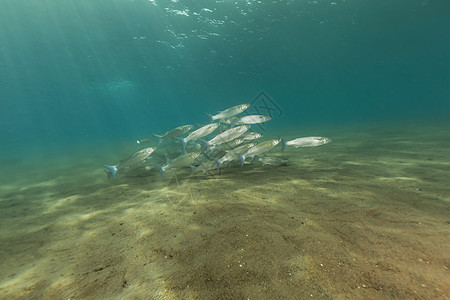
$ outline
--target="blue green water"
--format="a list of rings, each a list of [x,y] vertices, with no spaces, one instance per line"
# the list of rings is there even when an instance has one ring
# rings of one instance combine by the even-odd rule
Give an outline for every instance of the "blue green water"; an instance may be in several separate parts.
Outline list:
[[[412,0],[383,0],[251,1],[111,0],[43,0],[39,1],[3,0],[0,5],[0,136],[2,157],[21,157],[25,154],[46,152],[90,144],[107,144],[126,139],[131,141],[187,123],[208,123],[205,112],[213,113],[237,104],[251,102],[263,90],[281,109],[281,116],[271,125],[273,129],[298,128],[305,126],[333,126],[352,123],[409,120],[414,119],[418,122],[448,118],[450,105],[450,3],[445,0],[416,1]]]
[[[450,0],[207,0],[0,0],[0,299],[408,299],[450,299],[449,189],[450,141]],[[203,155],[191,164],[196,173],[184,167],[161,174],[156,166],[175,161],[182,146],[175,140],[149,144],[157,148],[147,161],[120,172],[112,181],[104,172],[103,165],[119,166],[139,149],[135,141],[187,124],[209,124],[207,115],[242,103],[251,103],[248,113],[271,114],[272,120],[262,127],[253,124],[251,130],[263,131],[265,140],[279,138],[287,140],[308,136],[329,137],[333,142],[319,147],[295,148],[290,144],[282,153],[280,143],[265,157],[285,162],[263,166],[259,159],[225,162],[218,171],[212,158],[224,158],[226,152],[201,149]],[[200,144],[188,143],[188,154],[200,153]],[[201,167],[214,166],[203,174]]]

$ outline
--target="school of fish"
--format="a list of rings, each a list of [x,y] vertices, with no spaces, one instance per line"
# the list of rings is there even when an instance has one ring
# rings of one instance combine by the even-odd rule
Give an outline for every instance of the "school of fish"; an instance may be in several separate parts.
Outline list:
[[[271,120],[271,116],[261,115],[254,115],[238,116],[249,108],[251,104],[240,104],[210,116],[211,123],[200,127],[194,131],[194,125],[183,125],[170,130],[161,135],[157,134],[137,141],[138,146],[154,144],[150,147],[144,148],[124,159],[115,165],[104,165],[105,170],[110,178],[127,175],[144,175],[158,170],[163,176],[166,171],[174,171],[185,168],[191,168],[193,173],[201,172],[205,173],[218,170],[230,166],[233,162],[242,167],[246,164],[256,164],[278,166],[286,165],[288,159],[267,154],[280,143],[282,152],[288,145],[295,148],[306,147],[314,147],[330,143],[331,139],[327,137],[302,137],[286,141],[281,138],[259,141],[264,136],[261,132],[251,131],[251,125],[264,123]]]

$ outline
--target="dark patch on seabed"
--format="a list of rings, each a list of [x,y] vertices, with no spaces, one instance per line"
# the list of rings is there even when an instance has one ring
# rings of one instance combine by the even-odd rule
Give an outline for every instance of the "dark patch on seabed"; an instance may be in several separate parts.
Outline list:
[[[125,177],[109,182],[101,169],[91,169],[94,164],[89,158],[78,163],[77,175],[54,172],[51,178],[36,177],[33,182],[18,181],[1,186],[0,298],[5,299],[302,299],[308,298],[333,299],[449,299],[450,221],[448,175],[450,152],[448,133],[441,127],[410,128],[336,131],[330,134],[335,142],[315,149],[289,149],[281,155],[289,158],[288,165],[279,167],[254,165],[230,166],[220,174],[192,175],[187,171],[168,174],[163,178],[156,172],[150,176]],[[57,168],[72,168],[73,160]]]

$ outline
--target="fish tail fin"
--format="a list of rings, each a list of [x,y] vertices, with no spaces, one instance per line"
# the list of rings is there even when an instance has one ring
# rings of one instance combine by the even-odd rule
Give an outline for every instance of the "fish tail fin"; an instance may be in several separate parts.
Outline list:
[[[245,160],[245,156],[244,155],[240,155],[241,167],[244,165]]]
[[[187,141],[186,143],[185,138],[177,137],[174,138],[178,140],[182,143],[182,151],[181,155],[187,154],[186,153],[186,147]]]
[[[156,166],[160,172],[161,176],[165,175],[164,174],[164,170],[163,166],[162,166],[155,164],[155,168]]]
[[[238,120],[234,121],[233,120],[230,124],[230,128],[236,127],[235,126],[240,124]]]
[[[217,165],[217,168],[219,171],[222,165],[222,162],[218,159],[217,158],[213,160],[215,161]]]
[[[214,121],[212,117],[212,114],[206,113],[205,113],[209,118],[210,122],[212,123]]]
[[[209,142],[202,139],[197,140],[203,145],[201,146],[205,148],[205,150],[209,150],[211,146],[210,146]]]
[[[109,170],[111,177],[114,178],[116,176],[117,172],[117,167],[115,166],[104,165],[105,168]]]
[[[158,135],[153,133],[152,135],[157,138],[158,138],[158,145],[162,143],[163,139],[163,136],[162,135]]]
[[[287,144],[285,140],[283,139],[281,139],[282,147],[282,151],[281,149],[282,153],[285,149]]]
[[[208,154],[206,152],[202,152],[202,153],[207,159],[212,160],[214,159]]]

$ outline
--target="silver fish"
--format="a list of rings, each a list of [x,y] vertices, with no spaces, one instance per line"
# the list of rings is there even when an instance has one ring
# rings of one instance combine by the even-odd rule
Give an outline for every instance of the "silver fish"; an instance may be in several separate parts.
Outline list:
[[[266,156],[262,157],[258,157],[258,161],[260,161],[264,167],[266,165],[270,165],[277,166],[286,165],[286,164],[288,160],[285,158],[273,156]]]
[[[173,138],[178,137],[192,130],[195,127],[192,125],[183,125],[166,132],[165,134],[161,135],[154,134],[152,135],[160,139],[160,143],[163,140],[167,140]]]
[[[175,169],[181,168],[189,166],[192,162],[200,156],[201,152],[192,152],[185,154],[178,157],[172,161],[163,166],[160,166],[156,165],[156,166],[160,171],[162,175],[163,175],[166,170]]]
[[[280,143],[282,139],[274,139],[272,140],[268,140],[256,145],[240,156],[241,162],[241,166],[243,166],[244,162],[247,157],[253,157],[262,153],[264,153],[270,150]]]
[[[299,138],[288,141],[282,141],[282,151],[284,150],[286,146],[293,146],[294,148],[305,147],[313,147],[323,145],[331,142],[332,141],[330,138],[324,137],[302,137],[304,138]]]
[[[249,149],[257,145],[257,142],[250,142],[252,143],[245,144],[226,152],[232,152],[239,155],[244,153]]]
[[[236,123],[240,120],[239,119],[238,117],[233,117],[229,118],[221,119],[220,122],[226,124],[233,125],[238,124]]]
[[[220,134],[216,136],[207,142],[206,142],[208,146],[213,146],[225,143],[237,138],[246,132],[250,127],[250,125],[244,125],[236,127],[227,130]]]
[[[205,173],[209,171],[214,170],[219,168],[216,161],[208,161],[201,164],[197,167],[192,167],[193,174],[194,173],[201,171],[199,172]]]
[[[271,120],[272,119],[270,116],[264,115],[250,115],[242,117],[235,123],[238,124],[258,124],[266,122]]]
[[[183,138],[179,138],[179,139],[182,143],[182,154],[186,153],[186,143],[192,140],[196,140],[206,136],[210,134],[216,130],[220,124],[218,123],[212,123],[207,125],[206,125],[190,133],[187,137]]]
[[[215,147],[214,148],[215,151],[228,151],[235,148],[243,143],[244,141],[245,140],[240,137],[223,144],[221,144]]]
[[[234,116],[241,113],[250,107],[250,104],[242,104],[235,106],[220,112],[218,114],[211,116],[211,120],[216,121],[214,120],[219,120],[233,117]]]
[[[219,125],[219,123],[213,123],[206,125],[194,131],[187,136],[184,140],[187,142],[191,140],[196,140],[208,135],[216,130]]]
[[[245,141],[251,141],[262,137],[263,135],[263,134],[256,132],[246,132],[245,134],[241,136]]]
[[[121,162],[117,165],[114,166],[104,165],[105,169],[106,167],[110,172],[113,179],[119,171],[120,172],[121,172],[129,170],[134,168],[140,166],[142,162],[148,158],[155,150],[157,148],[153,147],[149,147],[141,150],[135,153],[126,159]]]
[[[227,152],[224,156],[219,159],[216,160],[219,169],[221,167],[223,163],[228,162],[230,162],[236,159],[239,159],[241,155],[248,151],[248,150],[256,145],[256,143],[251,143],[243,145],[242,145],[238,147]]]

